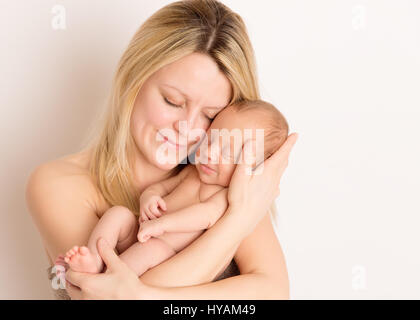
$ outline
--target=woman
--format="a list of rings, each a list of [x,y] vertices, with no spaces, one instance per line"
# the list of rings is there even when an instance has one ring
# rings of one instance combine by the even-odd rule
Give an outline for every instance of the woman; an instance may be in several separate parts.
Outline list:
[[[174,129],[178,136],[177,141],[188,136],[191,130],[198,129],[206,130],[217,113],[227,106],[243,99],[259,99],[254,55],[245,26],[241,17],[216,0],[193,0],[172,3],[157,11],[138,30],[121,58],[115,75],[107,113],[95,137],[83,151],[41,165],[30,175],[26,190],[28,207],[41,234],[51,263],[75,244],[86,244],[92,230],[103,213],[112,206],[122,205],[139,214],[139,195],[147,186],[175,174],[182,168],[182,164],[159,163],[155,156],[162,141],[156,141],[156,133],[162,129]],[[135,299],[272,299],[289,298],[287,270],[282,251],[270,220],[269,209],[278,193],[280,178],[286,167],[290,151],[298,136],[293,133],[280,150],[264,163],[263,175],[246,176],[245,164],[237,166],[229,190],[229,208],[219,221],[184,250],[137,278],[104,241],[98,241],[98,249],[107,266],[107,273],[95,275],[67,271],[66,278],[70,283],[66,289],[71,299]],[[177,148],[177,158],[181,159],[191,153],[197,141],[190,139],[184,152]],[[236,264],[240,272],[232,273],[222,271],[235,270]]]

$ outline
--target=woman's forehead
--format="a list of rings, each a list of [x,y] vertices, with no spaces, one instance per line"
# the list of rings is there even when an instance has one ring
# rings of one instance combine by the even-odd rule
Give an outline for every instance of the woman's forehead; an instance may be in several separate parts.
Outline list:
[[[199,104],[204,104],[209,107],[223,107],[227,105],[231,98],[232,87],[230,81],[211,58],[206,56],[192,59],[187,56],[163,67],[156,72],[153,79],[160,85],[181,95],[187,100]]]

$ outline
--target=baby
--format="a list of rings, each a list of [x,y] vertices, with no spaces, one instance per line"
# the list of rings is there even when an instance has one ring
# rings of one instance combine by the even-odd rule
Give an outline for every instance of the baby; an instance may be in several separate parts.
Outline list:
[[[139,222],[134,214],[128,209],[122,206],[114,206],[106,211],[91,234],[87,247],[75,247],[68,251],[63,259],[74,271],[94,273],[102,272],[104,265],[96,247],[97,240],[102,237],[120,253],[120,258],[139,276],[149,269],[161,263],[186,247],[217,221],[224,213],[228,206],[227,193],[229,184],[242,148],[242,143],[235,145],[236,139],[220,139],[220,135],[208,134],[207,144],[208,148],[200,145],[195,154],[195,164],[189,164],[177,175],[148,187],[140,196],[140,207]],[[229,106],[220,112],[212,123],[209,132],[227,131],[232,133],[233,128],[243,136],[244,129],[251,129],[253,138],[257,129],[264,129],[263,138],[264,147],[261,160],[265,160],[282,145],[288,135],[288,124],[282,114],[271,104],[260,100],[243,102]]]

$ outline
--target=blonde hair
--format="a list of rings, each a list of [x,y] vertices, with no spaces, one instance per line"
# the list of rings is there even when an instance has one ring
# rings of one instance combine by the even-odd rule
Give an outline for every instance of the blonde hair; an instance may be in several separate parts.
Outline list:
[[[190,54],[197,52],[205,54],[212,58],[229,80],[232,86],[232,96],[229,105],[246,99],[259,99],[259,93],[254,52],[244,22],[241,17],[219,1],[213,0],[186,0],[171,3],[158,10],[143,23],[134,35],[119,62],[114,76],[107,109],[93,132],[93,136],[85,147],[93,150],[89,170],[99,190],[110,205],[121,205],[130,209],[133,213],[138,214],[139,208],[139,191],[135,189],[132,178],[132,163],[135,147],[130,131],[130,119],[137,93],[149,76],[164,66]]]

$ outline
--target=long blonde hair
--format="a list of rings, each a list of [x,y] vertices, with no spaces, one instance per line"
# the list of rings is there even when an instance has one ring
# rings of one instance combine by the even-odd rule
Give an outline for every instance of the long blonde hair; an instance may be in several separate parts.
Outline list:
[[[118,64],[113,80],[107,108],[93,131],[85,147],[93,150],[89,170],[99,190],[109,205],[121,205],[130,209],[133,213],[138,214],[139,208],[139,191],[135,190],[132,178],[132,157],[135,146],[130,131],[130,119],[137,93],[149,76],[164,66],[194,52],[204,53],[212,58],[230,81],[233,89],[230,104],[247,99],[260,99],[256,70],[254,52],[248,36],[246,27],[241,17],[219,1],[213,0],[185,0],[171,3],[158,10],[143,23],[134,35]]]

